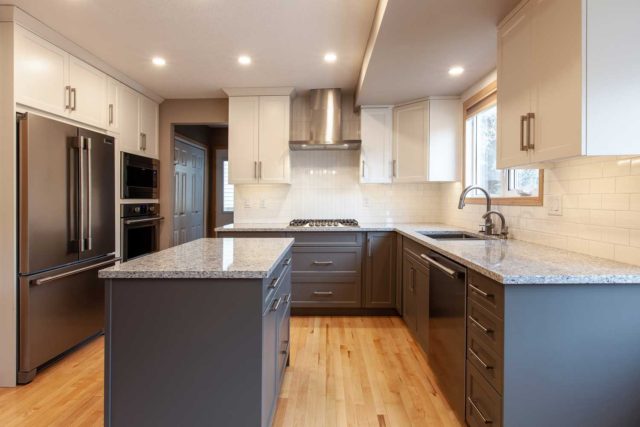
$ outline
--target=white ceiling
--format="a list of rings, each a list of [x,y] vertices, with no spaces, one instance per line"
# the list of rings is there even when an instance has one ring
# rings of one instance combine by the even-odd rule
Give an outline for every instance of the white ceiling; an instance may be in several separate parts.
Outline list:
[[[496,67],[497,50],[497,24],[521,0],[389,0],[382,21],[362,85],[359,89],[358,104],[392,104],[425,96],[448,95],[458,95]],[[456,78],[448,76],[448,70],[453,64],[465,67],[465,74]]]
[[[376,7],[376,0],[13,0],[16,5],[117,69],[165,98],[193,98],[224,97],[221,87],[264,87],[293,86],[300,90],[328,87],[355,88]],[[166,57],[167,66],[159,69],[150,63],[154,54]],[[253,57],[252,66],[242,67],[236,62],[240,53]],[[339,57],[335,64],[324,64],[323,57],[327,51],[334,51]]]

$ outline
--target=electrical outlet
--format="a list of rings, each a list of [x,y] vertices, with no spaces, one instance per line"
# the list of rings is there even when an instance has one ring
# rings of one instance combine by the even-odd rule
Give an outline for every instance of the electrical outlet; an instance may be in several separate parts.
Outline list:
[[[562,197],[560,196],[548,196],[548,200],[547,198],[548,204],[547,209],[548,215],[553,216],[562,216]]]

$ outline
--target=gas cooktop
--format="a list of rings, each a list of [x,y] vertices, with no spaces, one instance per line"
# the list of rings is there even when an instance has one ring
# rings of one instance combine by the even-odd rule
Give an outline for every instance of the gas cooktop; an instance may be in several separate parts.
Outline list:
[[[289,226],[294,227],[358,227],[358,221],[354,219],[295,219],[290,222]]]

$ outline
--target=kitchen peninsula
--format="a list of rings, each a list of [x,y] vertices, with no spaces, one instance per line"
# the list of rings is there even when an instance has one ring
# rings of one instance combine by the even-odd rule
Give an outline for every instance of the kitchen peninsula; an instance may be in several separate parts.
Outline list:
[[[100,277],[106,279],[105,426],[243,425],[248,426],[270,426],[289,353],[289,304],[291,296],[291,250],[294,239],[201,239],[127,262],[99,272]]]

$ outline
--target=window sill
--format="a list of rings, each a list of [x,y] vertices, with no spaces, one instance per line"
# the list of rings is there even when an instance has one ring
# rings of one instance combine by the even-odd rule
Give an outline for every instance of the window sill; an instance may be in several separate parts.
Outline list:
[[[534,197],[500,197],[492,198],[492,205],[524,206],[543,206],[543,197],[539,196]],[[473,198],[467,198],[464,203],[471,204],[486,204],[486,199],[482,197],[478,198],[477,197]]]

